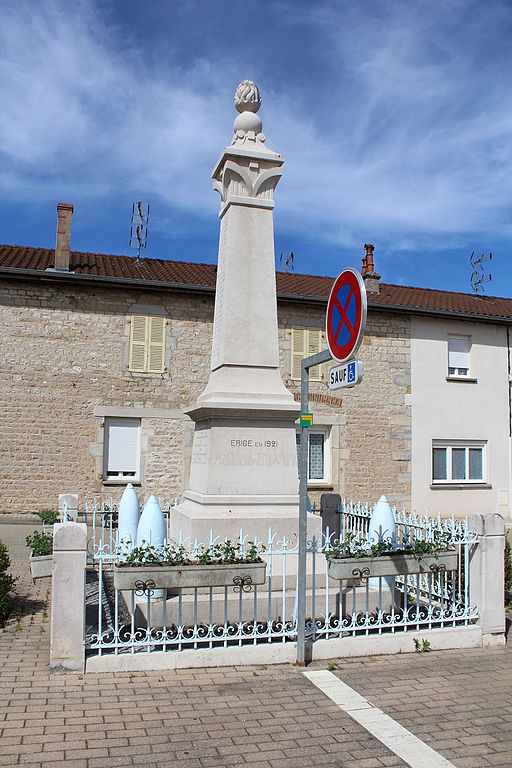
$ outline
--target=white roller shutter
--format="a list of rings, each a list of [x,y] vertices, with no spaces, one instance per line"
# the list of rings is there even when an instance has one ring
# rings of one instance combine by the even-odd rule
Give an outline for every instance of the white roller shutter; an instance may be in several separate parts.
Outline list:
[[[140,420],[127,418],[106,418],[105,423],[105,475],[110,476],[125,476],[133,478],[138,477],[140,458]]]
[[[470,366],[470,336],[448,336],[448,368],[465,369],[469,370]]]

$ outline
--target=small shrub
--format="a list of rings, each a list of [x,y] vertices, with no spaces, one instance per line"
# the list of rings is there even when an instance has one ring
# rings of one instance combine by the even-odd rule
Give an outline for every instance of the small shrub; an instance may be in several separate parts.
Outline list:
[[[337,670],[337,664],[333,661],[329,661],[327,664],[327,670],[330,671],[334,671],[336,668]]]
[[[427,653],[431,651],[431,645],[429,639],[422,639],[421,641],[415,638],[414,640],[415,650],[418,653]]]
[[[53,535],[48,532],[44,532],[34,531],[32,534],[26,537],[26,544],[32,551],[33,556],[39,557],[37,556],[51,555],[53,552]]]
[[[7,546],[0,540],[0,626],[3,626],[10,612],[12,604],[12,592],[16,578],[6,572],[10,564]]]
[[[45,509],[38,512],[37,514],[41,520],[44,525],[52,525],[59,522],[60,517],[58,511],[51,509]]]
[[[447,531],[434,530],[430,541],[415,539],[399,542],[395,537],[381,540],[372,544],[362,539],[360,534],[350,531],[346,533],[344,539],[334,542],[326,552],[326,556],[331,559],[337,559],[371,557],[377,558],[381,556],[397,554],[413,554],[418,560],[425,556],[436,555],[440,551],[454,549],[451,543],[451,533]]]
[[[505,537],[505,543],[504,566],[504,582],[505,590],[509,592],[512,591],[512,546],[508,537]]]
[[[196,554],[196,559],[192,559],[187,549],[181,545],[174,545],[167,543],[160,547],[156,547],[144,541],[138,546],[130,550],[131,544],[123,539],[118,550],[121,559],[118,565],[134,566],[153,565],[165,566],[188,565],[213,565],[247,563],[258,563],[262,562],[260,555],[264,550],[264,545],[246,541],[245,548],[240,542],[234,543],[229,540],[209,546],[200,545]]]

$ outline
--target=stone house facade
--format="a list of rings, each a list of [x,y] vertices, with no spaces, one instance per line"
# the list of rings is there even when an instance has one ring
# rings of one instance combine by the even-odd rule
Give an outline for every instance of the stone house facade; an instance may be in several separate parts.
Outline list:
[[[54,250],[0,246],[0,400],[0,450],[3,473],[0,485],[0,512],[30,512],[56,506],[59,494],[76,493],[82,503],[94,496],[118,500],[127,482],[133,482],[145,497],[153,493],[168,500],[181,494],[187,484],[194,426],[182,410],[194,402],[208,380],[215,290],[216,266],[72,252],[68,256],[69,269],[57,268]],[[417,316],[437,322],[475,322],[474,308],[459,308],[461,295],[381,284],[374,272],[368,274],[368,319],[360,356],[364,371],[362,383],[355,388],[330,392],[324,378],[311,382],[311,406],[315,420],[309,491],[315,501],[323,492],[334,491],[347,498],[373,502],[383,493],[396,505],[410,507],[414,470],[412,443],[414,395],[411,389],[411,351],[416,342],[413,329]],[[279,333],[282,377],[298,400],[300,383],[293,375],[294,344],[304,330],[314,331],[324,347],[325,306],[333,279],[306,275],[277,273]],[[161,367],[159,371],[136,371],[133,364],[134,323],[161,329]],[[503,299],[484,306],[478,322],[503,325],[511,314],[512,302]],[[113,452],[127,450],[137,457],[127,473],[112,471]],[[133,433],[137,440],[127,448],[123,441]],[[430,462],[430,442],[420,460]],[[508,387],[503,383],[501,395],[508,405]],[[464,505],[451,504],[457,514],[464,514]],[[484,511],[497,511],[495,497]]]
[[[1,447],[3,474],[0,490],[0,511],[27,512],[54,506],[60,493],[78,493],[81,502],[95,495],[118,498],[128,479],[105,476],[105,425],[116,419],[132,419],[140,425],[139,440],[140,464],[136,483],[144,493],[169,498],[177,497],[187,484],[193,424],[181,411],[196,400],[208,380],[214,303],[215,266],[194,265],[72,253],[70,271],[52,270],[53,251],[5,247],[1,251],[0,310],[2,333],[0,344]],[[324,380],[311,382],[311,397],[316,429],[325,436],[323,477],[311,480],[311,494],[316,500],[323,491],[337,490],[346,496],[372,499],[378,489],[397,503],[406,504],[410,497],[410,408],[404,401],[409,388],[409,320],[405,314],[371,311],[361,355],[366,369],[363,384],[340,397],[330,393]],[[329,279],[282,274],[278,305],[282,374],[287,386],[299,397],[299,381],[290,378],[293,328],[319,329],[322,337]],[[165,370],[160,373],[133,372],[129,365],[131,324],[135,316],[165,319]],[[155,279],[165,275],[147,273],[152,269],[169,273],[170,280]],[[133,270],[145,271],[141,280],[133,276]]]

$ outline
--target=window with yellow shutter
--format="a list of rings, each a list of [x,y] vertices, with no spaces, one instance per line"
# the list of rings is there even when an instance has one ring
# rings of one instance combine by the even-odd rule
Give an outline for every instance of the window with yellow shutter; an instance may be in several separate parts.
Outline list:
[[[165,318],[158,316],[152,316],[134,315],[131,319],[129,362],[129,370],[142,373],[163,373],[165,368],[165,332],[166,322]]]
[[[305,328],[292,328],[291,332],[292,336],[291,351],[291,378],[295,380],[300,380],[301,376],[301,361],[305,358],[318,353],[322,350],[322,331],[319,329]],[[316,366],[310,370],[310,380],[315,381],[321,381],[322,377],[321,366]]]

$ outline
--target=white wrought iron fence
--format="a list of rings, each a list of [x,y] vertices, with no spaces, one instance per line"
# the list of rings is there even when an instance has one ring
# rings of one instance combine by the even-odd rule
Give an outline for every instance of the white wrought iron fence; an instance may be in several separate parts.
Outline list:
[[[263,558],[267,564],[265,585],[241,584],[218,587],[199,587],[166,591],[165,599],[148,583],[140,583],[133,590],[115,590],[113,575],[114,567],[120,556],[117,535],[117,510],[111,502],[97,501],[83,509],[84,520],[88,523],[89,541],[86,611],[87,620],[86,647],[88,654],[129,654],[289,642],[296,640],[297,576],[298,547],[295,535],[287,537],[270,530],[264,541],[253,540],[264,547]],[[310,641],[366,635],[375,635],[468,625],[478,618],[478,607],[472,603],[469,562],[470,552],[478,544],[466,520],[448,519],[394,510],[397,529],[413,531],[415,539],[432,541],[437,531],[447,534],[457,553],[457,570],[449,572],[442,571],[358,580],[332,580],[327,573],[325,552],[333,541],[328,528],[307,542],[307,634]],[[343,502],[339,509],[341,540],[349,531],[366,536],[372,508],[367,505]],[[191,560],[195,558],[202,542],[184,540],[179,533],[175,538],[188,549]],[[237,537],[242,549],[253,539],[242,529]],[[212,531],[207,546],[218,542]],[[172,503],[165,507],[172,523]]]

